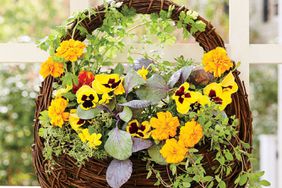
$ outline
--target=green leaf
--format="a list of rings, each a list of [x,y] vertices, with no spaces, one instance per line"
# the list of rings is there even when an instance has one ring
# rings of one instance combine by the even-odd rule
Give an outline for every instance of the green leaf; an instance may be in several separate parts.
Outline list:
[[[138,74],[137,73],[137,72],[131,69],[127,74],[125,77],[124,82],[124,87],[127,94],[131,92],[134,88],[142,85],[146,83],[144,79]]]
[[[220,181],[218,185],[219,187],[220,188],[226,188],[226,183],[224,181]]]
[[[69,72],[65,73],[65,75],[61,78],[62,82],[62,86],[65,87],[75,84],[77,85],[78,84],[78,80],[77,76]]]
[[[117,74],[122,75],[124,72],[124,66],[120,63],[118,63],[114,70],[114,73]]]
[[[39,118],[40,124],[44,127],[49,127],[50,125],[50,119],[48,115],[48,111],[46,110],[41,112],[40,113],[40,117]]]
[[[265,186],[270,186],[272,184],[266,180],[262,180],[258,183],[260,183],[260,185]]]
[[[177,171],[177,166],[174,164],[170,164],[170,166],[169,167],[172,173],[172,175],[176,175]]]
[[[132,111],[129,107],[125,106],[124,105],[123,111],[118,114],[121,120],[123,120],[125,122],[129,122],[131,120],[133,113],[132,115]]]
[[[239,185],[242,186],[246,184],[248,179],[248,175],[246,174],[244,174],[240,176]]]
[[[101,110],[98,108],[96,108],[88,110],[83,110],[79,105],[77,108],[77,114],[79,118],[85,120],[92,119],[97,116],[97,115],[101,113]]]
[[[125,160],[129,158],[131,156],[132,152],[133,141],[132,141],[130,133],[120,130],[117,127],[110,131],[109,136],[104,146],[104,148],[109,155],[116,159],[121,160]]]
[[[224,153],[227,160],[232,161],[234,158],[232,154],[231,154],[229,150],[225,150]]]
[[[136,109],[140,109],[145,108],[151,105],[151,102],[146,100],[134,100],[124,103],[118,105],[123,106],[125,106],[130,107]]]
[[[161,165],[165,165],[167,164],[165,160],[162,156],[160,152],[161,146],[159,145],[156,145],[152,146],[152,147],[148,149],[148,153],[151,158],[152,161],[156,162],[156,163]]]

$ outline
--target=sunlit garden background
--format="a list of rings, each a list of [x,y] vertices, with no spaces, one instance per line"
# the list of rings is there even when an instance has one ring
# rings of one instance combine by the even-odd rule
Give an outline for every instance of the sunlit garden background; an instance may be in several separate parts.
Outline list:
[[[41,79],[38,74],[39,63],[33,64],[0,64],[0,185],[37,185],[36,177],[33,172],[31,152],[31,147],[33,140],[33,123],[34,101],[38,91]],[[13,42],[34,43],[50,33],[52,28],[54,28],[65,20],[69,15],[69,0],[0,0],[0,43]],[[258,135],[265,134],[276,134],[277,128],[277,95],[278,91],[277,80],[277,65],[252,65],[250,69],[250,79],[251,81],[250,96],[254,119],[254,150],[258,159],[259,157],[259,139]],[[257,1],[251,4],[250,26],[251,32],[250,37],[252,43],[277,43],[278,39],[277,14],[278,14],[276,9],[278,5],[274,3],[268,6],[273,6],[272,12],[265,13],[261,7],[265,6]],[[186,5],[198,11],[214,24],[218,31],[228,44],[228,31],[229,27],[228,18],[228,0],[174,0],[175,2]],[[271,31],[266,34],[262,31],[265,26]],[[91,0],[92,6],[98,4],[98,1]],[[254,163],[255,168],[259,170],[259,163]],[[192,41],[183,41],[179,35],[179,42],[194,42]]]

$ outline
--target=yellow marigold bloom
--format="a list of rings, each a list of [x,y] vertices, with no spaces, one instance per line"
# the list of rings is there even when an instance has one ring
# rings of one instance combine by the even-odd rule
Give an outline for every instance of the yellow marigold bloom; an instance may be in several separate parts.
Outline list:
[[[151,129],[151,127],[148,121],[145,121],[140,124],[137,120],[133,120],[129,122],[126,128],[126,131],[131,134],[132,137],[137,137],[146,139],[149,138],[150,134],[149,132]]]
[[[223,92],[223,90],[221,84],[216,83],[212,83],[208,85],[203,90],[205,95],[209,97],[211,101],[219,105],[220,105],[219,108],[220,110],[224,110],[228,104],[232,103],[231,94],[230,92]]]
[[[76,95],[78,104],[80,104],[80,107],[85,110],[88,110],[92,108],[95,108],[97,103],[98,103],[99,99],[99,98],[97,94],[94,89],[87,85],[83,85],[77,92]]]
[[[173,117],[171,113],[168,111],[166,112],[158,112],[157,114],[157,118],[153,117],[150,120],[150,124],[152,128],[154,128],[151,132],[153,139],[158,140],[165,140],[169,138],[170,137],[174,137],[176,134],[177,129],[180,125],[178,117]]]
[[[122,81],[123,81],[118,74],[100,74],[95,76],[95,80],[92,82],[92,86],[98,94],[102,94],[107,93],[114,92],[115,95],[119,95],[125,93],[124,86],[123,88]]]
[[[233,67],[233,64],[230,58],[229,58],[225,49],[220,47],[217,47],[217,48],[208,52],[204,54],[202,64],[203,62],[203,64],[205,71],[212,73],[213,73],[214,77],[219,77],[224,73],[229,70]]]
[[[167,163],[178,163],[182,162],[185,158],[186,154],[188,151],[188,149],[182,144],[175,139],[173,137],[172,139],[168,139],[160,151],[161,154],[165,159]]]
[[[82,125],[83,126],[85,124],[85,120],[80,119],[77,114],[76,111],[76,109],[72,109],[70,112],[69,118],[69,122],[73,130],[78,131]]]
[[[83,42],[71,39],[69,40],[63,41],[57,49],[56,52],[56,56],[63,58],[67,61],[75,62],[80,57],[81,57],[86,46],[85,45]]]
[[[147,76],[149,72],[143,65],[142,69],[140,69],[136,72],[145,80],[147,80]]]
[[[52,125],[62,127],[65,121],[67,121],[69,117],[69,113],[67,112],[65,112],[65,110],[68,104],[67,100],[66,100],[62,98],[54,98],[56,99],[52,100],[51,104],[48,109],[48,115],[51,120],[51,123]]]
[[[52,58],[50,57],[41,65],[40,72],[39,72],[42,77],[45,78],[50,75],[54,77],[55,78],[60,77],[64,72],[64,66],[63,64],[58,62],[54,62]]]
[[[188,122],[184,125],[186,126],[181,127],[180,131],[179,142],[183,143],[185,147],[193,147],[200,141],[203,136],[203,131],[202,126],[198,123],[196,121],[192,120],[191,122]]]
[[[232,73],[231,71],[230,73],[228,73],[226,77],[225,77],[221,83],[223,91],[223,93],[228,92],[232,94],[238,91],[238,86]]]
[[[174,99],[176,103],[177,109],[178,112],[182,114],[187,114],[190,109],[190,105],[197,102],[198,98],[198,94],[195,92],[189,91],[189,83],[186,82],[180,86],[177,90],[172,97],[172,99]]]
[[[91,148],[95,149],[96,147],[101,145],[102,143],[102,141],[100,140],[102,136],[103,135],[99,133],[99,134],[94,133],[92,134],[91,134],[88,140],[88,143]]]

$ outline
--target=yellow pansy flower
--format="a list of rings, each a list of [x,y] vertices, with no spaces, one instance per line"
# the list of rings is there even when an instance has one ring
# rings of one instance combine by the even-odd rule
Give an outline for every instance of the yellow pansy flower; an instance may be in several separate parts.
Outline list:
[[[202,126],[198,123],[196,121],[192,120],[191,122],[188,122],[184,125],[186,126],[181,127],[180,131],[179,142],[183,143],[185,147],[193,147],[200,141],[203,136],[203,131]]]
[[[107,93],[114,92],[115,95],[119,95],[125,93],[124,86],[123,88],[122,81],[123,81],[118,74],[100,74],[95,76],[95,80],[92,82],[92,86],[98,94],[102,94]]]
[[[150,120],[150,124],[153,129],[151,132],[152,139],[159,140],[159,141],[168,139],[170,137],[174,137],[176,134],[177,129],[180,125],[178,117],[173,117],[171,113],[168,111],[166,112],[158,112],[157,115],[157,119],[156,117],[152,117]]]
[[[210,84],[204,88],[204,94],[209,97],[211,101],[219,105],[220,105],[219,108],[220,110],[224,110],[228,104],[230,104],[232,101],[231,97],[231,93],[227,92],[223,92],[221,84],[216,83],[212,83]]]
[[[80,107],[85,110],[88,110],[92,108],[95,108],[97,103],[98,103],[99,99],[99,98],[97,94],[94,89],[87,85],[83,85],[77,92],[76,95],[78,104],[80,104]]]
[[[81,126],[83,126],[85,124],[85,120],[80,119],[77,114],[76,111],[76,109],[72,109],[70,112],[69,118],[69,122],[73,130],[74,130],[78,132]]]
[[[174,99],[176,103],[177,111],[182,114],[187,114],[190,109],[190,105],[197,102],[198,98],[198,94],[195,92],[189,91],[189,83],[186,82],[180,86],[177,90],[172,97],[172,99]]]
[[[228,73],[221,83],[223,91],[224,92],[228,92],[232,94],[237,92],[238,90],[238,86],[236,82],[235,83],[235,79],[232,72]]]
[[[164,145],[160,151],[161,155],[163,156],[167,163],[174,163],[174,164],[182,162],[185,158],[186,154],[188,151],[188,149],[182,144],[175,139],[173,138],[166,140],[166,141]]]
[[[149,132],[151,128],[150,123],[147,121],[142,122],[141,125],[137,120],[133,120],[129,122],[126,128],[126,131],[131,134],[132,137],[137,137],[146,139],[149,138],[150,134]]]
[[[56,52],[56,56],[63,58],[67,61],[75,62],[80,57],[81,57],[86,46],[83,42],[77,40],[69,39],[71,40],[67,40],[63,41],[57,49]]]
[[[108,104],[109,102],[112,98],[108,93],[104,93],[103,95],[102,93],[102,97],[100,101],[99,100],[99,104]]]
[[[233,67],[233,64],[230,58],[229,58],[225,49],[221,47],[218,47],[204,54],[202,63],[204,67],[204,70],[208,72],[213,73],[214,77],[219,77],[224,73],[229,70]]]
[[[136,72],[145,80],[147,79],[147,76],[149,72],[143,65],[142,69],[140,69]]]

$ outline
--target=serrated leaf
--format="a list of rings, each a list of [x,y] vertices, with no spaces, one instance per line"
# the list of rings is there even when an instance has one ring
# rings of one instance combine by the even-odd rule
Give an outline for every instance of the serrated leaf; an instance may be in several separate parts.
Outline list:
[[[133,150],[131,151],[136,152],[137,152],[142,150],[150,148],[153,144],[154,143],[150,140],[146,140],[141,138],[132,138],[133,144]]]
[[[118,63],[115,68],[114,71],[115,75],[116,74],[122,75],[124,72],[124,66],[120,63]]]
[[[39,120],[40,124],[44,127],[46,127],[50,126],[50,119],[48,115],[48,111],[46,110],[41,112],[40,113]]]
[[[140,109],[145,108],[151,105],[151,102],[146,100],[134,100],[124,103],[118,105],[123,106],[125,106],[130,107],[136,109]]]
[[[186,66],[182,68],[174,73],[170,78],[168,82],[168,86],[171,88],[173,88],[176,83],[180,81],[181,84],[185,82],[189,77],[194,67],[192,66]]]
[[[104,148],[109,155],[116,159],[121,160],[125,160],[129,158],[131,156],[132,152],[132,148],[133,144],[130,133],[120,130],[117,127],[110,131],[109,136],[104,146]]]
[[[126,93],[130,93],[134,88],[142,85],[146,83],[144,79],[138,74],[137,73],[137,72],[131,69],[127,74],[124,79],[124,86]]]
[[[76,86],[78,83],[78,77],[75,75],[69,72],[65,73],[65,75],[61,78],[62,82],[62,86],[65,87],[75,84]]]
[[[113,159],[115,160],[112,160],[107,169],[106,174],[106,179],[108,184],[113,188],[119,188],[129,180],[131,176],[133,168],[132,162],[129,159],[125,160],[119,160]]]
[[[148,149],[148,153],[152,160],[152,161],[156,162],[156,163],[161,165],[165,165],[167,164],[165,160],[162,156],[160,152],[161,146],[159,145],[156,145],[152,146],[152,147]]]
[[[79,118],[85,120],[92,119],[98,115],[101,111],[99,108],[96,108],[88,110],[83,110],[79,105],[77,108],[77,114]]]
[[[131,109],[129,107],[125,106],[124,105],[123,111],[118,114],[121,120],[123,120],[125,122],[129,122],[131,119],[133,114]]]
[[[142,100],[146,100],[151,102],[152,104],[156,104],[166,97],[169,90],[169,88],[167,85],[165,80],[160,75],[156,74],[153,75],[153,76],[148,79],[146,84],[136,91],[137,96]]]

